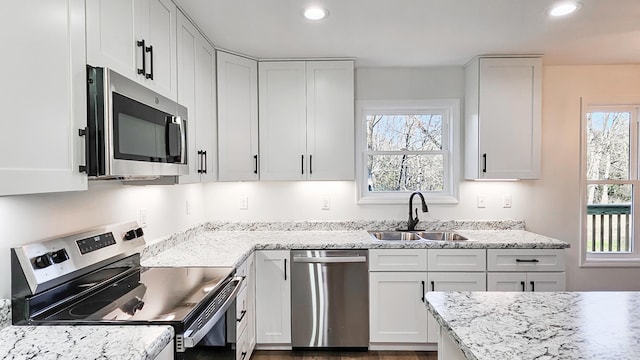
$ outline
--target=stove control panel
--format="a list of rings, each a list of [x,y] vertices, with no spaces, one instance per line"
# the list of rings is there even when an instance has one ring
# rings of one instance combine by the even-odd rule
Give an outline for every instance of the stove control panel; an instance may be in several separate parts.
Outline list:
[[[108,246],[116,244],[116,241],[114,237],[112,232],[106,233],[79,240],[76,240],[76,244],[77,244],[81,254],[83,255],[87,253],[101,249]]]

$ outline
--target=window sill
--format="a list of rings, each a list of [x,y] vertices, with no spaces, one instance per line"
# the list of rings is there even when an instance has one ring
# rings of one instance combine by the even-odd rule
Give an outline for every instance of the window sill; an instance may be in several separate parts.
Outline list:
[[[626,258],[607,258],[609,259],[601,258],[589,258],[581,261],[580,268],[587,268],[591,267],[596,268],[621,268],[636,267],[640,267],[640,258],[633,258],[630,257]]]
[[[387,195],[365,196],[360,197],[357,201],[357,204],[362,205],[395,205],[399,204],[403,205],[407,205],[409,201],[410,193],[405,194],[391,194]],[[423,193],[427,204],[459,204],[459,199],[453,196],[443,195],[439,196],[426,194]],[[414,199],[414,204],[419,204],[419,199]]]

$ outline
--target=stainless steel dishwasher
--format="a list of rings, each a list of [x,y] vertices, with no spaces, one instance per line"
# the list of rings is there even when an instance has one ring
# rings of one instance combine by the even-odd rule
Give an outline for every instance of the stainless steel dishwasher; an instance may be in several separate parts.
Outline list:
[[[292,348],[367,348],[369,344],[368,250],[293,250],[291,252]]]

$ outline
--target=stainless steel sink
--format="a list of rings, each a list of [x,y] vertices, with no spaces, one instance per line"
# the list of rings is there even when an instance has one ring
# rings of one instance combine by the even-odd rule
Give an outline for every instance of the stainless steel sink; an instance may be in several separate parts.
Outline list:
[[[453,232],[444,232],[418,232],[417,235],[421,238],[426,240],[445,241],[464,241],[469,239]]]
[[[378,240],[400,241],[404,241],[421,240],[419,236],[414,233],[410,232],[394,231],[369,231],[370,235],[374,238]]]
[[[376,240],[393,241],[464,241],[469,239],[453,232],[424,231],[420,232],[396,231],[368,231],[371,236]]]

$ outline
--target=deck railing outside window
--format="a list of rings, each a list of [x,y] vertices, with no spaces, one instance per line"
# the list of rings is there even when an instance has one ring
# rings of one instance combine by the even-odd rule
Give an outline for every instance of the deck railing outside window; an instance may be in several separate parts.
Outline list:
[[[624,252],[631,252],[631,206],[630,204],[607,204],[603,205],[587,205],[587,251],[592,252],[613,252],[617,253]]]

